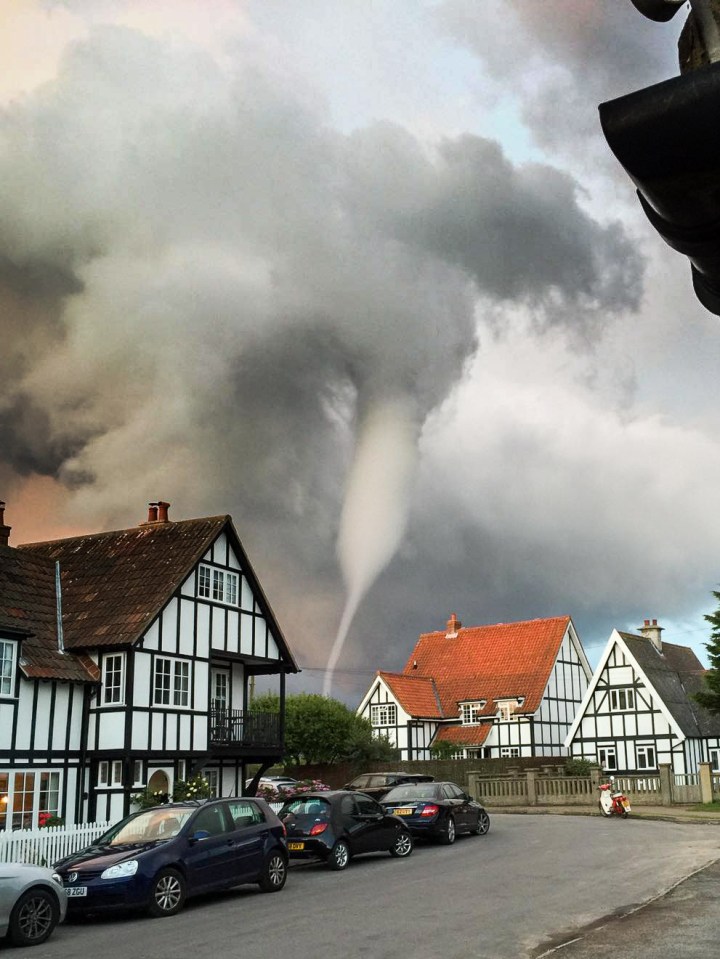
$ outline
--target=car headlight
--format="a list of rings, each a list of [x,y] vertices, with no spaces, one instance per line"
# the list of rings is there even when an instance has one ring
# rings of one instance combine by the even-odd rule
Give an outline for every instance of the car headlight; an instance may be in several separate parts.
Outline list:
[[[50,878],[57,884],[60,886],[63,886],[63,882],[61,877],[58,873],[54,872],[53,872]]]
[[[131,860],[110,867],[103,871],[100,877],[102,879],[115,879],[133,876],[138,870],[138,860]]]

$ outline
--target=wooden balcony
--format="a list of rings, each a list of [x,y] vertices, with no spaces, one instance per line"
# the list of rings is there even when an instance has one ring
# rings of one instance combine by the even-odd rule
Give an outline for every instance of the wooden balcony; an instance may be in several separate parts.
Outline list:
[[[210,712],[210,732],[209,737],[211,746],[234,747],[244,747],[252,749],[269,749],[273,751],[280,749],[280,716],[276,713],[265,713],[243,710],[223,709],[213,708]]]

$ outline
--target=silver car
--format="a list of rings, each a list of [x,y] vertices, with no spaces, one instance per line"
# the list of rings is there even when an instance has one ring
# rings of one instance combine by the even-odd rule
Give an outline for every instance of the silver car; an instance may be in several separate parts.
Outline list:
[[[64,920],[67,910],[67,899],[60,877],[52,869],[28,864],[10,863],[0,863],[0,938],[7,936],[14,945],[36,945],[44,942],[50,935],[58,923]]]

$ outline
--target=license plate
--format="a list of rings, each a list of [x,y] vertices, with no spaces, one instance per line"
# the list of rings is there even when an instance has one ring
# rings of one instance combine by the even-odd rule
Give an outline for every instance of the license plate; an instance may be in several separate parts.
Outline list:
[[[393,810],[393,814],[399,816],[409,816],[413,814],[413,808],[398,808]]]
[[[304,842],[288,842],[287,846],[289,851],[300,851],[304,850],[305,846]]]
[[[630,802],[626,799],[622,801],[622,805],[623,805],[625,809],[629,810],[631,809]]]
[[[87,897],[87,886],[73,886],[71,887],[65,887],[66,894],[69,898],[80,897]]]

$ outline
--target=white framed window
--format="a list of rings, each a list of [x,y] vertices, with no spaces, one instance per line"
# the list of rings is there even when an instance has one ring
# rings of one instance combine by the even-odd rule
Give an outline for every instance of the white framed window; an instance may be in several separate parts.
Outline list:
[[[0,696],[7,697],[13,697],[15,694],[15,683],[17,664],[17,655],[18,645],[16,642],[7,640],[0,640]]]
[[[396,725],[397,717],[397,709],[395,704],[391,703],[376,705],[371,706],[371,724],[376,727]]]
[[[61,816],[60,797],[61,773],[49,770],[14,772],[8,770],[0,772],[0,830],[37,827],[40,823],[39,816],[46,814],[53,816]]]
[[[203,771],[202,775],[208,784],[214,797],[219,797],[219,771],[216,769],[208,769]]]
[[[520,748],[514,746],[512,747],[502,747],[500,751],[500,756],[503,758],[520,758]]]
[[[613,771],[617,770],[617,754],[615,745],[598,745],[598,761],[603,771]]]
[[[183,759],[178,761],[178,770],[177,774],[179,779],[183,781],[187,781],[187,761]]]
[[[511,700],[502,700],[498,701],[498,714],[501,722],[517,721],[517,716],[513,715],[515,710],[519,704],[519,702],[516,698]]]
[[[635,709],[635,691],[631,688],[623,688],[619,689],[614,689],[610,690],[610,709],[615,712],[629,711]]]
[[[485,699],[480,701],[470,702],[460,704],[460,717],[463,725],[473,725],[480,722],[481,714],[483,708],[486,704]]]
[[[123,764],[122,760],[104,760],[99,762],[97,782],[98,788],[109,788],[122,786],[123,770]]]
[[[465,749],[461,749],[455,751],[450,754],[450,758],[453,760],[459,760],[465,758]]]
[[[710,761],[713,772],[720,772],[720,749],[711,749],[709,752]]]
[[[655,744],[637,744],[636,749],[636,764],[638,769],[653,769],[657,768]]]
[[[125,672],[125,653],[119,653],[103,656],[103,666],[102,705],[124,704]]]
[[[143,764],[143,760],[133,760],[133,786],[145,786]]]
[[[153,701],[155,705],[166,705],[178,707],[185,707],[189,706],[190,676],[190,661],[158,657],[155,660],[155,669],[153,689]]]
[[[238,597],[239,575],[234,572],[218,569],[202,564],[198,570],[197,592],[198,596],[229,605],[238,605]]]

